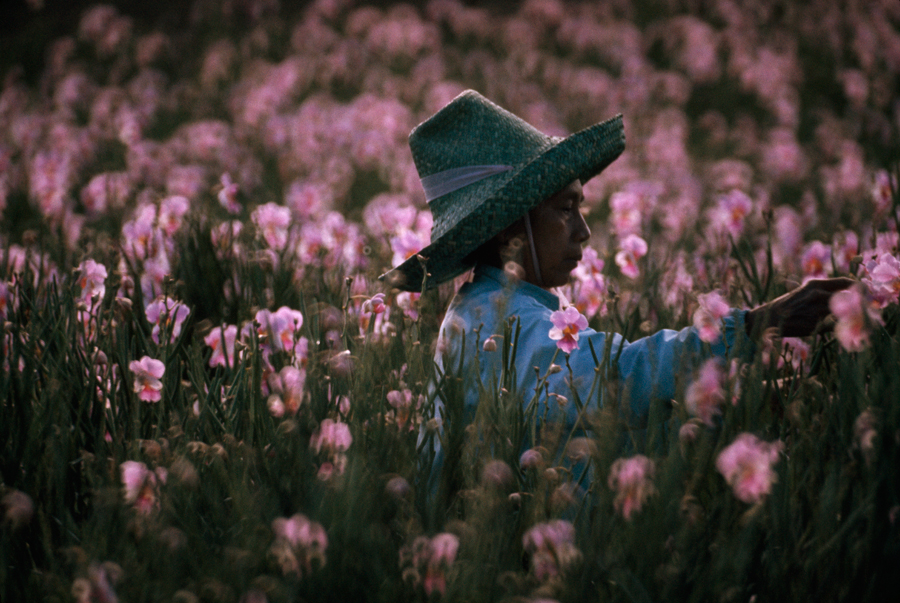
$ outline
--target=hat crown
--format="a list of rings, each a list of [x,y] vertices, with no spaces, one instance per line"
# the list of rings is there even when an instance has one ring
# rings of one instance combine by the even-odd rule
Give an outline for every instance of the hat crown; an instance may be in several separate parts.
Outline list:
[[[537,156],[552,144],[552,139],[512,113],[493,103],[476,92],[471,90],[462,93],[437,113],[414,129],[408,138],[414,161],[421,178],[446,170],[477,165],[521,165]]]
[[[537,157],[554,144],[554,140],[515,115],[490,101],[472,90],[462,93],[433,116],[415,128],[409,136],[409,144],[418,173],[422,179],[448,170],[479,166],[510,166],[510,170],[469,185],[457,192],[448,193],[433,200],[430,205],[433,215],[432,240],[448,231],[463,214],[466,203],[460,204],[461,198],[482,199],[501,187],[514,176],[519,168]]]

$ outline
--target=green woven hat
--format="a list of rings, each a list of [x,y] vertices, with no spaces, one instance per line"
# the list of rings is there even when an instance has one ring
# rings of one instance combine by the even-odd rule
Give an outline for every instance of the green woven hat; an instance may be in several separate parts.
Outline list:
[[[599,173],[623,152],[625,145],[624,127],[621,114],[564,138],[547,136],[520,118],[493,103],[474,91],[468,89],[410,132],[409,145],[433,215],[431,243],[418,253],[380,277],[393,286],[409,291],[422,291],[452,279],[471,267],[466,257],[540,203],[576,180],[585,182]]]

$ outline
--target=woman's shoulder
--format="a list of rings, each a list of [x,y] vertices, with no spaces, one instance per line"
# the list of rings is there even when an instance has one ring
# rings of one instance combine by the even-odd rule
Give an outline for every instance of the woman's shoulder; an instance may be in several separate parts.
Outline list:
[[[495,268],[477,270],[472,281],[464,284],[457,293],[450,305],[449,311],[459,313],[496,314],[504,317],[525,316],[532,318],[545,315],[549,318],[550,313],[558,307],[559,299],[551,293],[526,283],[512,281],[503,271]]]

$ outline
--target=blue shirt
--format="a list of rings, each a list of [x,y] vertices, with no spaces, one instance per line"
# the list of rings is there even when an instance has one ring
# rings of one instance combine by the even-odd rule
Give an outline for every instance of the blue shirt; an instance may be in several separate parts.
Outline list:
[[[464,384],[466,421],[472,421],[483,392],[496,392],[499,380],[515,384],[511,394],[536,411],[538,417],[564,418],[567,429],[575,428],[580,413],[575,397],[588,412],[601,406],[608,391],[605,381],[610,380],[617,389],[621,415],[630,428],[644,428],[653,403],[672,401],[702,361],[712,355],[722,357],[745,355],[753,350],[746,337],[738,337],[744,330],[744,311],[736,311],[724,320],[722,337],[712,344],[702,341],[693,326],[678,331],[666,329],[630,343],[618,334],[598,332],[589,328],[579,332],[578,348],[567,357],[549,336],[552,312],[559,309],[559,298],[551,292],[528,283],[511,279],[500,269],[480,264],[475,271],[473,281],[463,285],[451,302],[441,326],[435,360],[440,371],[455,374],[461,365]],[[503,373],[503,335],[511,318],[519,333],[514,348],[514,358]],[[483,351],[485,340],[493,336],[497,344],[497,351]],[[444,409],[439,398],[436,402],[436,415],[441,416]],[[550,371],[552,363],[562,368],[557,372]],[[540,380],[542,386],[536,395],[535,389]],[[438,443],[434,451],[442,456]]]

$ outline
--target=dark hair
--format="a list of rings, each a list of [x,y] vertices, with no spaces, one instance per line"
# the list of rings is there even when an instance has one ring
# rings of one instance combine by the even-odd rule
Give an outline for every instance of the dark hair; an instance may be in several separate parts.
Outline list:
[[[464,262],[468,266],[487,265],[502,268],[503,264],[500,250],[501,244],[498,237],[494,237],[480,246],[465,257]]]
[[[507,261],[515,258],[520,250],[520,245],[515,244],[519,237],[514,237],[509,240],[504,240],[501,235],[518,224],[525,224],[521,218],[520,219],[486,242],[465,257],[464,262],[468,265],[472,266],[481,264],[491,266],[502,269]]]

